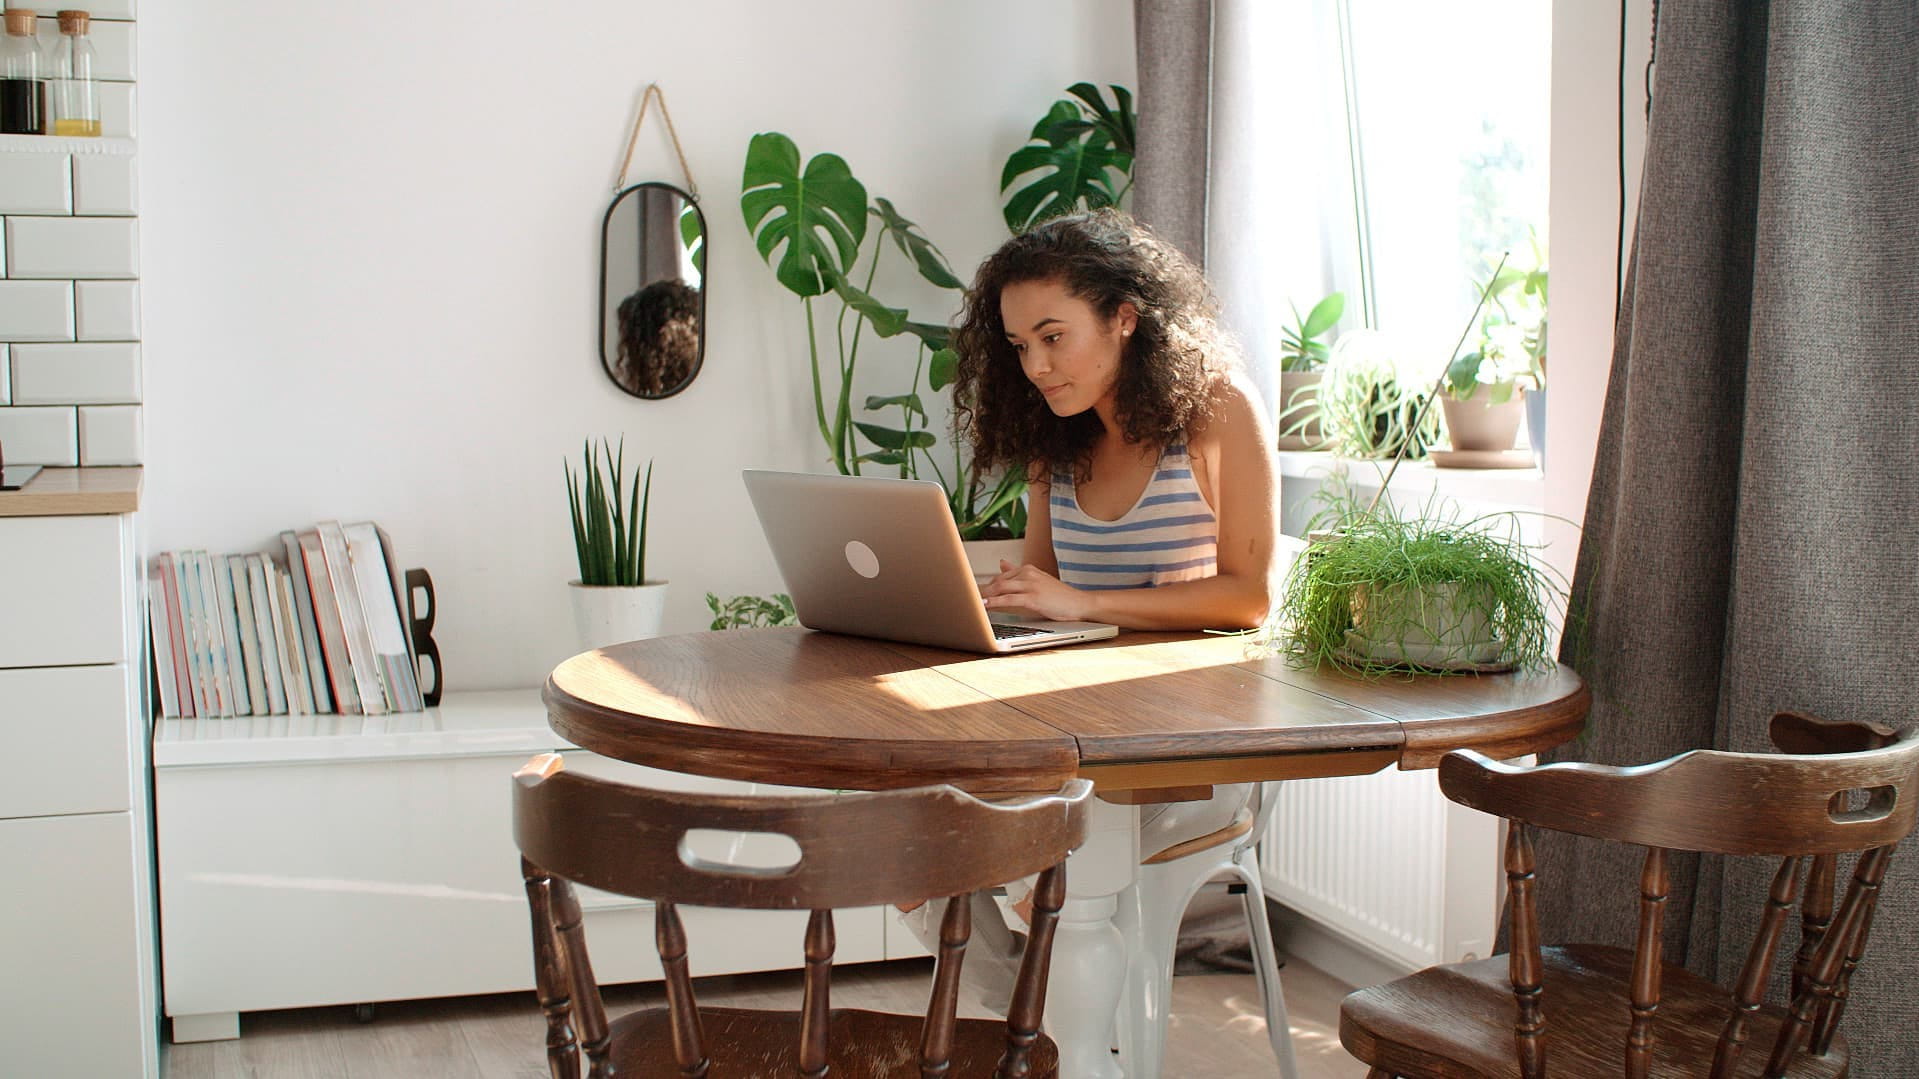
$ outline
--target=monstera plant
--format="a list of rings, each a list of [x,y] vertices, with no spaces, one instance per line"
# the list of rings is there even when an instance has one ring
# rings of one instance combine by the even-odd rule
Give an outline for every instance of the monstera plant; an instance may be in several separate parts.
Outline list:
[[[944,488],[963,538],[1024,532],[1023,476],[981,476],[954,453],[950,475],[932,453],[937,441],[919,392],[921,377],[934,392],[952,383],[957,363],[947,325],[913,320],[906,309],[887,306],[872,294],[882,254],[891,246],[910,261],[921,278],[942,289],[956,291],[964,287],[937,246],[887,198],[871,196],[840,156],[823,152],[804,162],[796,145],[784,134],[771,132],[755,135],[749,145],[742,180],[741,210],[762,258],[803,305],[816,418],[833,463],[841,474],[858,475],[866,464],[896,468],[901,477],[918,478],[923,464]],[[897,409],[897,426],[856,419],[852,390],[860,349],[869,326],[874,339],[912,338],[917,343],[913,379],[906,393],[865,397],[861,412],[879,414]],[[829,332],[835,351],[821,349],[821,332]],[[833,319],[830,332],[819,325],[824,316]]]
[[[1007,225],[1016,235],[1049,218],[1081,210],[1119,205],[1131,186],[1137,124],[1131,93],[1124,87],[1112,84],[1113,102],[1110,106],[1096,86],[1082,82],[1067,89],[1072,99],[1059,99],[1033,128],[1028,143],[1009,157],[1002,171],[1000,189],[1003,196],[1023,177],[1026,181],[1007,198],[1003,211]]]

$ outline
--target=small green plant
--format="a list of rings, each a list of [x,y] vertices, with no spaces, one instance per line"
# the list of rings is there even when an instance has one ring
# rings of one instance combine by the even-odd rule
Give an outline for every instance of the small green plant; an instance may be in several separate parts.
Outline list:
[[[714,593],[708,592],[705,598],[713,617],[709,628],[713,630],[785,626],[797,624],[797,617],[790,594],[778,593],[768,596],[743,595],[731,597],[723,601]]]
[[[1118,207],[1130,189],[1136,148],[1137,119],[1130,90],[1112,84],[1113,102],[1109,106],[1099,88],[1083,81],[1068,88],[1071,99],[1059,99],[1032,129],[1028,142],[1007,158],[999,185],[1003,197],[1022,177],[1037,174],[1009,196],[1002,210],[1008,228],[1017,235],[1054,216],[1109,206]]]
[[[1551,612],[1564,606],[1565,588],[1532,557],[1533,548],[1522,540],[1516,516],[1506,512],[1467,519],[1430,505],[1411,517],[1402,517],[1389,506],[1363,509],[1351,500],[1338,500],[1313,523],[1327,526],[1326,536],[1308,548],[1291,567],[1282,604],[1265,634],[1269,643],[1304,668],[1327,662],[1366,673],[1411,670],[1440,672],[1508,665],[1534,670],[1550,666]]]
[[[1521,389],[1536,390],[1544,387],[1547,340],[1548,269],[1536,233],[1531,238],[1533,268],[1528,269],[1502,264],[1485,283],[1476,286],[1489,305],[1480,323],[1477,349],[1459,356],[1447,367],[1446,392],[1457,401],[1471,398],[1481,386],[1487,387],[1492,404],[1506,403]]]
[[[1344,335],[1333,353],[1313,404],[1323,432],[1337,454],[1356,459],[1387,460],[1402,456],[1417,461],[1439,437],[1440,421],[1438,409],[1423,407],[1432,390],[1401,369],[1400,358],[1386,337],[1369,331],[1356,331]]]
[[[1344,312],[1344,293],[1335,291],[1319,301],[1302,320],[1295,305],[1290,305],[1295,325],[1284,329],[1281,350],[1281,370],[1301,372],[1322,369],[1329,359],[1330,347],[1320,339],[1336,325]]]
[[[596,461],[590,442],[583,442],[583,469],[577,477],[564,461],[581,585],[590,586],[635,586],[647,583],[645,572],[646,535],[652,465],[649,459],[643,483],[636,464],[629,490],[624,466],[623,438],[616,455],[609,442],[602,441],[601,459]]]

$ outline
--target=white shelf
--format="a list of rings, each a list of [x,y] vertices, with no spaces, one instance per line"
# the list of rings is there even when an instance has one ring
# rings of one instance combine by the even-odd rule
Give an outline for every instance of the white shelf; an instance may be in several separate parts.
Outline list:
[[[128,137],[107,136],[97,137],[46,136],[10,134],[0,134],[0,152],[17,152],[72,154],[94,154],[128,156],[135,153],[135,139]]]
[[[446,694],[440,706],[421,712],[371,716],[337,714],[220,718],[165,718],[155,721],[153,740],[154,768],[188,767],[329,761],[525,755],[573,747],[550,728],[538,688]]]
[[[1465,503],[1484,503],[1535,508],[1543,505],[1545,485],[1543,473],[1538,467],[1526,469],[1473,469],[1439,468],[1429,461],[1402,462],[1392,479],[1391,492],[1395,500],[1417,501],[1436,492],[1441,497]],[[1391,462],[1347,459],[1325,452],[1279,451],[1278,455],[1282,477],[1323,480],[1343,475],[1354,487],[1376,491]]]

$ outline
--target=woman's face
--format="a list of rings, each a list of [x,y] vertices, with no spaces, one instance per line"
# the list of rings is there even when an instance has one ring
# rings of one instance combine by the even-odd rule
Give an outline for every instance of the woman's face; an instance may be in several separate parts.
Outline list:
[[[1048,279],[1005,285],[1000,294],[1001,316],[1008,340],[1019,356],[1024,374],[1037,387],[1056,416],[1072,416],[1105,403],[1109,412],[1114,399],[1123,349],[1137,322],[1137,309],[1130,303],[1122,303],[1111,320],[1103,320],[1092,305],[1071,293],[1061,281]]]

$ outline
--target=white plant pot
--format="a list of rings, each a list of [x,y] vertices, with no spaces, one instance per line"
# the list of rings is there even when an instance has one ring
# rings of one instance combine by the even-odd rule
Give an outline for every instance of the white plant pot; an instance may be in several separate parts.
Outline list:
[[[580,651],[587,651],[619,643],[659,636],[662,626],[667,588],[667,582],[651,582],[637,586],[584,586],[577,579],[569,582]]]
[[[963,541],[963,547],[977,584],[983,585],[1001,572],[999,563],[1002,559],[1017,565],[1023,561],[1024,539],[1002,539]]]
[[[1503,646],[1494,638],[1490,618],[1494,602],[1484,586],[1470,592],[1458,582],[1433,582],[1416,586],[1401,584],[1359,586],[1352,597],[1354,624],[1347,641],[1348,650],[1365,658],[1387,663],[1413,663],[1438,667],[1489,663],[1497,659]]]

